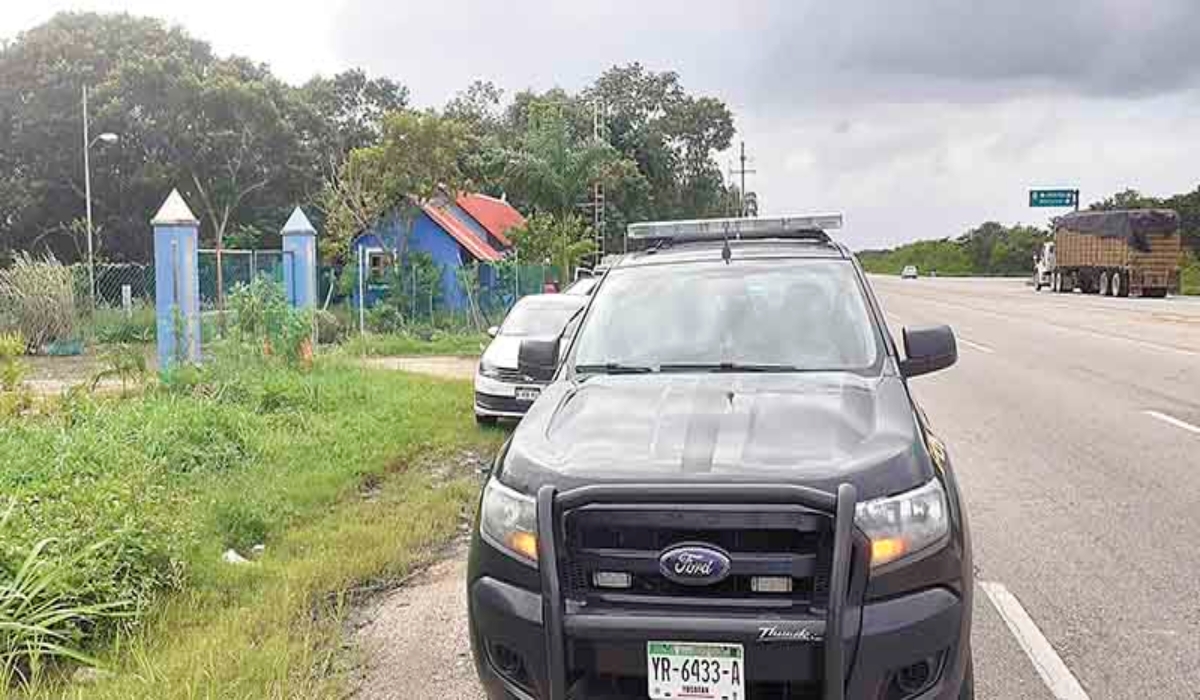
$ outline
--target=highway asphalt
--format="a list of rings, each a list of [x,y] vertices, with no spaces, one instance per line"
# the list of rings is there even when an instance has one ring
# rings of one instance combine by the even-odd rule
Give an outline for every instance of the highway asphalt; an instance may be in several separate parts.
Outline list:
[[[974,645],[980,698],[1200,698],[1200,299],[1120,299],[1034,291],[1020,280],[871,277],[897,343],[901,342],[901,327],[946,323],[959,339],[959,365],[941,373],[911,380],[912,391],[948,445],[967,500],[979,580],[1008,593],[1006,612],[1023,611],[1034,630],[1014,622],[1015,634],[990,595],[976,595]],[[1041,636],[1048,645],[1041,647],[1030,638]]]

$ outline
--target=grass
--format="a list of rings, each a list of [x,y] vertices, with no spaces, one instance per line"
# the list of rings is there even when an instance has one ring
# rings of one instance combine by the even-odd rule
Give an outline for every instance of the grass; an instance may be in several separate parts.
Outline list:
[[[58,591],[79,605],[124,604],[129,617],[97,620],[77,628],[79,648],[104,659],[115,675],[90,686],[73,686],[48,678],[27,691],[31,698],[297,698],[337,696],[341,691],[338,645],[341,618],[351,591],[362,583],[401,576],[456,531],[463,511],[478,489],[473,475],[429,468],[467,448],[487,455],[501,440],[500,432],[479,430],[472,424],[469,384],[365,370],[329,358],[308,373],[244,354],[222,356],[204,369],[180,371],[140,397],[119,401],[73,397],[48,414],[0,421],[0,491],[18,504],[0,533],[0,582],[45,538],[55,538],[44,556],[73,564]],[[234,567],[219,560],[229,546],[244,553],[258,542],[267,545],[262,561]]]
[[[133,306],[128,316],[123,309],[104,306],[96,309],[82,323],[89,341],[98,344],[146,344],[154,342],[156,331],[155,309],[150,305],[139,303]]]
[[[343,346],[348,355],[388,356],[423,355],[448,355],[474,357],[480,355],[490,339],[484,334],[466,332],[460,333],[434,332],[427,337],[422,337],[410,334],[372,334],[352,336]]]

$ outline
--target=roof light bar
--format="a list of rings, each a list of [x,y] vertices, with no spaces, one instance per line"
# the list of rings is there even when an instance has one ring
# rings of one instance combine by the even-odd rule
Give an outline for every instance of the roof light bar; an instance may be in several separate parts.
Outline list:
[[[727,218],[635,223],[628,226],[627,232],[630,239],[709,239],[720,240],[726,237],[734,239],[741,238],[787,237],[802,234],[841,228],[843,221],[841,213],[820,215],[796,216],[765,218]]]

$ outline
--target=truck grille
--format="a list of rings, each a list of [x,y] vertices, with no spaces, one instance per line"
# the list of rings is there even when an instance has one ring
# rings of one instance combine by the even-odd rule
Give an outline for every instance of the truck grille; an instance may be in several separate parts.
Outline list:
[[[825,514],[796,505],[774,504],[763,505],[645,504],[620,505],[592,504],[564,513],[563,584],[567,598],[590,605],[637,606],[717,607],[791,610],[795,612],[822,609],[827,601],[832,554],[833,519]],[[660,574],[658,560],[663,550],[685,543],[712,545],[724,550],[732,560],[729,575],[717,584],[697,586],[679,584]],[[786,577],[792,580],[792,591],[785,593],[753,592],[751,582],[755,576]],[[625,589],[598,588],[592,578],[597,571],[629,573],[632,585]]]

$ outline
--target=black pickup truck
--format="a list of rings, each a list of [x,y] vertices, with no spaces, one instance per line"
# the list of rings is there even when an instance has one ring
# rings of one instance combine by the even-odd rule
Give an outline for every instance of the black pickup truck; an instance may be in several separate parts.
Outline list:
[[[660,700],[860,699],[889,700],[973,698],[970,634],[973,581],[967,520],[947,451],[910,395],[908,379],[955,363],[956,340],[947,326],[905,330],[900,354],[858,261],[826,232],[840,224],[840,216],[778,219],[735,219],[633,225],[629,236],[641,247],[607,271],[570,342],[532,341],[519,351],[523,368],[554,376],[498,456],[482,493],[467,579],[471,639],[479,677],[490,699],[645,698]]]

